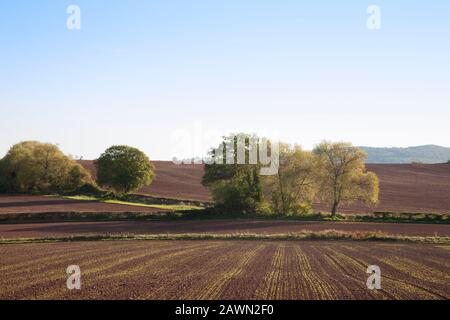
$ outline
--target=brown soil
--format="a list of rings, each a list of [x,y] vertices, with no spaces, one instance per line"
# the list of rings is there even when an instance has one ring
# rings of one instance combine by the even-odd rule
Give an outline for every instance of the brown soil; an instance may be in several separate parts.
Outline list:
[[[151,212],[149,213],[160,212],[163,210],[146,207],[131,206],[127,205],[102,203],[94,201],[68,200],[60,197],[46,196],[8,196],[0,195],[0,214],[11,213],[42,213],[65,212]]]
[[[221,220],[213,221],[208,220],[204,221],[126,221],[104,222],[73,222],[51,223],[7,224],[0,224],[0,238],[20,238],[102,234],[159,234],[202,233],[230,234],[237,233],[278,234],[305,231],[311,231],[336,230],[354,232],[375,232],[379,231],[389,234],[416,236],[450,236],[450,225],[428,224],[373,223],[360,223],[293,221],[234,220]]]
[[[10,245],[0,245],[0,299],[232,299],[450,299],[450,251],[448,246],[437,246],[413,244],[334,242],[227,241],[119,241],[115,242],[86,242]],[[66,268],[70,265],[79,265],[81,269],[81,290],[68,290],[66,286],[67,277]],[[368,276],[366,270],[369,265],[378,265],[381,270],[381,290],[368,290],[366,283]]]
[[[374,172],[378,175],[380,182],[380,201],[379,206],[374,210],[379,211],[410,212],[427,212],[450,213],[450,164],[368,164],[367,169]],[[369,210],[363,206],[353,205],[351,207],[343,208],[342,212],[369,212]]]

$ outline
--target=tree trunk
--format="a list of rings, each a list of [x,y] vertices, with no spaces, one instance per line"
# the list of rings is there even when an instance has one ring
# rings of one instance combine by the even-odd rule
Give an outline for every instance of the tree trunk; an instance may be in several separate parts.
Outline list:
[[[288,214],[286,209],[286,201],[283,186],[281,172],[280,168],[278,171],[278,179],[280,195],[281,198],[282,210],[283,211],[282,214],[286,215]]]
[[[331,215],[332,213],[332,217],[336,217],[337,210],[338,204],[338,203],[336,200],[333,204],[332,210]]]

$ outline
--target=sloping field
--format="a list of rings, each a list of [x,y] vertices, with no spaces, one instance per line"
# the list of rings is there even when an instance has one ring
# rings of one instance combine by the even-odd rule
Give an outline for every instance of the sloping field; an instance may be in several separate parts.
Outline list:
[[[380,180],[380,203],[379,210],[422,212],[432,211],[441,212],[450,212],[450,164],[391,164],[387,165],[381,164],[370,164],[366,167],[377,174]]]
[[[114,242],[86,242],[8,245],[0,245],[0,299],[450,299],[450,247],[444,246],[366,242],[338,242],[218,241],[118,241]],[[367,277],[366,270],[369,265],[378,265],[381,269],[381,290],[368,290],[366,286]],[[81,269],[81,290],[67,290],[66,285],[68,265],[79,265]]]
[[[203,175],[203,165],[177,165],[170,161],[153,161],[156,175],[154,181],[150,186],[142,188],[138,193],[145,195],[150,195],[156,197],[176,199],[202,201],[211,201],[210,195],[207,189],[201,183]],[[83,160],[79,162],[90,171],[95,177],[95,168],[92,161]]]
[[[368,164],[367,169],[374,172],[378,175],[380,182],[380,205],[374,210],[379,211],[412,212],[427,212],[450,213],[450,164]],[[343,207],[341,211],[354,213],[357,212],[367,212],[371,210],[361,205],[356,204],[349,207]]]
[[[118,204],[101,203],[96,201],[86,201],[65,199],[60,197],[38,196],[8,196],[0,195],[0,214],[11,213],[41,213],[64,212],[148,212],[150,213],[163,211],[164,210],[147,207],[141,207]]]
[[[123,221],[101,222],[72,222],[50,223],[6,224],[0,224],[0,238],[8,239],[15,238],[69,237],[68,236],[86,235],[133,234],[137,235],[156,234],[185,234],[192,233],[215,234],[235,234],[240,233],[263,234],[281,234],[308,231],[318,231],[333,230],[353,232],[381,232],[393,235],[422,236],[443,236],[450,237],[450,224],[424,224],[396,223],[332,222],[322,221],[318,222],[310,221],[281,221],[259,220],[196,220],[194,221]]]
[[[368,164],[367,169],[376,173],[380,180],[380,204],[376,209],[377,211],[440,212],[450,213],[450,164]],[[158,197],[180,199],[206,201],[211,200],[208,190],[200,184],[203,173],[203,165],[176,165],[169,161],[155,161],[156,177],[153,184],[140,190],[139,193]],[[367,212],[372,210],[360,205],[342,208],[342,212]],[[95,172],[91,161],[82,161],[82,164]],[[318,205],[318,209],[328,211],[327,207]]]

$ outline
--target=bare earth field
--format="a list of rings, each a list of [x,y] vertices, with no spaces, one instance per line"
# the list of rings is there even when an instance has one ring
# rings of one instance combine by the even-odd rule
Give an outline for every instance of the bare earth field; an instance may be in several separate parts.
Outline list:
[[[0,214],[11,213],[42,213],[65,212],[150,212],[150,213],[163,211],[162,210],[148,207],[141,207],[118,204],[101,203],[94,201],[71,200],[58,197],[40,196],[8,196],[0,195]]]
[[[450,213],[450,164],[367,164],[367,169],[374,172],[378,175],[380,182],[380,203],[376,210],[379,211],[412,212],[433,212]],[[354,212],[359,210],[358,206],[351,206],[349,211]]]
[[[322,221],[318,222],[310,221],[281,221],[259,220],[207,220],[199,221],[194,221],[124,221],[102,222],[73,222],[51,223],[5,224],[0,224],[0,239],[50,237],[64,237],[81,235],[132,234],[140,235],[151,234],[182,234],[191,233],[224,234],[249,233],[256,234],[274,234],[291,233],[305,231],[314,231],[335,230],[353,232],[374,232],[379,231],[389,234],[415,236],[445,236],[450,237],[450,224],[430,224],[390,223],[340,222]]]
[[[212,201],[208,189],[201,184],[203,173],[203,165],[176,165],[170,161],[152,161],[155,167],[155,178],[153,182],[150,186],[141,189],[137,193],[145,195],[150,195],[156,197],[176,199],[202,201]],[[83,166],[90,170],[93,176],[96,176],[95,168],[92,161],[87,160],[79,161]]]
[[[341,242],[329,242],[223,241],[120,241],[116,242],[81,242],[42,244],[0,245],[0,299],[450,299],[450,247],[425,245]],[[75,264],[81,267],[81,290],[69,291],[66,287],[66,267]],[[367,276],[366,267],[373,264],[378,265],[382,274],[381,290],[368,290],[366,286]]]
[[[376,173],[380,181],[380,203],[376,210],[381,211],[432,212],[450,213],[450,164],[368,164],[367,169]],[[202,186],[201,181],[203,174],[203,165],[176,165],[169,161],[154,161],[156,172],[156,177],[152,185],[141,189],[139,193],[158,197],[191,200],[207,201],[211,200],[208,190]],[[341,212],[367,212],[372,210],[363,206],[355,205],[346,208],[342,208]],[[82,161],[82,164],[88,168],[95,174],[94,168],[91,161]],[[318,205],[319,210],[327,210],[327,207]]]

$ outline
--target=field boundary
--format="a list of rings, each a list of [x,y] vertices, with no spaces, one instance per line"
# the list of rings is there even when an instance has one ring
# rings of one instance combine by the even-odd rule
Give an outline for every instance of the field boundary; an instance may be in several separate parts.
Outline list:
[[[169,210],[168,208],[154,207],[155,212],[129,211],[117,212],[87,211],[21,212],[0,214],[0,224],[40,223],[43,222],[79,222],[130,221],[156,220],[160,221],[171,220],[216,220],[243,219],[291,221],[326,221],[349,222],[363,222],[412,224],[450,224],[450,215],[444,214],[424,214],[398,213],[397,216],[367,215],[340,215],[334,219],[325,214],[309,214],[300,216],[262,215],[225,214],[216,212],[210,208],[187,210]],[[424,216],[420,218],[415,217],[409,218],[412,215],[420,215]]]
[[[271,241],[275,240],[290,241],[317,240],[344,240],[359,241],[398,242],[429,244],[450,244],[450,237],[430,236],[404,236],[387,234],[380,232],[349,232],[334,230],[327,230],[323,231],[305,231],[294,233],[272,234],[259,234],[247,233],[225,234],[199,234],[195,233],[175,234],[134,235],[126,234],[96,234],[76,236],[54,237],[20,238],[0,238],[0,244],[52,243],[59,242],[98,241],[138,241],[175,240],[257,240],[259,241],[264,240]]]
[[[84,212],[72,211],[50,212],[24,212],[0,214],[0,224],[10,224],[33,223],[58,222],[89,222],[122,221],[136,221],[145,220],[164,219],[169,211],[161,209],[158,209],[158,211],[152,212],[129,211],[125,212],[98,212],[94,211],[90,212],[88,211]]]

